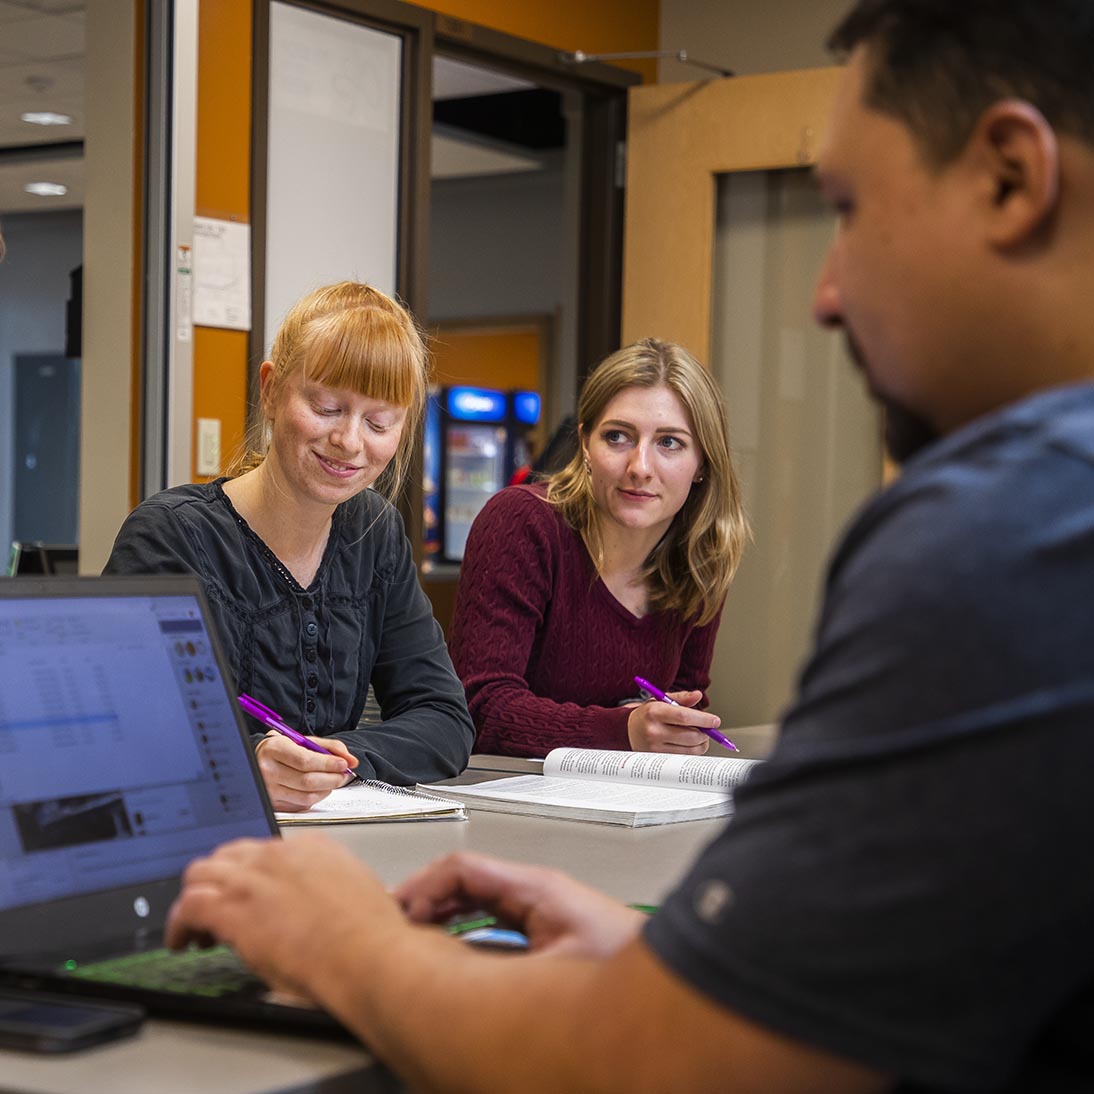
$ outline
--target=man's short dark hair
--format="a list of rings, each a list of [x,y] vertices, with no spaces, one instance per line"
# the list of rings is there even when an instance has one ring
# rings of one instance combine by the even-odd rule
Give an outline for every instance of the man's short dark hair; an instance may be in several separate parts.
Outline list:
[[[868,106],[901,119],[915,135],[928,161],[940,167],[959,155],[982,112],[1001,98],[1020,98],[1036,106],[1056,130],[1094,144],[1094,2],[1090,0],[860,0],[834,31],[828,43],[831,50],[845,55],[861,43],[868,48],[870,67],[864,99]]]

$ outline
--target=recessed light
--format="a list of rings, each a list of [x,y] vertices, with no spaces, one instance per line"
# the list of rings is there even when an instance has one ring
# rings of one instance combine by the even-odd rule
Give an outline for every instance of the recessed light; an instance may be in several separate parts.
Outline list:
[[[44,126],[52,126],[71,125],[73,121],[72,117],[68,115],[49,111],[38,111],[21,113],[21,120],[26,123]]]
[[[40,196],[64,196],[68,191],[67,186],[57,183],[42,181],[38,182],[32,182],[24,185],[24,191],[28,193]]]

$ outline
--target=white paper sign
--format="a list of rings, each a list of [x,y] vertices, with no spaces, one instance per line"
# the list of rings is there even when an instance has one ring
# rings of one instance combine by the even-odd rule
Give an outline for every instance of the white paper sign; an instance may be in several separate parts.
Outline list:
[[[196,216],[193,225],[193,323],[198,325],[249,331],[251,325],[250,256],[250,230],[248,224]]]

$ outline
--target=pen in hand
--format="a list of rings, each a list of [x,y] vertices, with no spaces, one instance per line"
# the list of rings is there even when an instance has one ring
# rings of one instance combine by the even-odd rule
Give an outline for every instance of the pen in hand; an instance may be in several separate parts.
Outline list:
[[[633,678],[638,687],[651,698],[675,706],[681,705],[647,680],[639,676]],[[732,751],[738,751],[737,746],[717,730],[700,727],[695,727],[712,739]]]
[[[335,755],[327,749],[310,740],[286,724],[277,713],[247,694],[241,694],[238,698],[241,707],[248,713],[276,732],[286,737],[301,747],[313,752],[328,755]],[[365,781],[351,769],[347,767],[344,772],[356,782]]]

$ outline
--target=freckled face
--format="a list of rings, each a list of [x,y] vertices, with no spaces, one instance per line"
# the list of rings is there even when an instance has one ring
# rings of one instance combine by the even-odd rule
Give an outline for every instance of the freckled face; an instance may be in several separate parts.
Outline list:
[[[286,383],[276,407],[270,408],[271,442],[267,458],[281,478],[300,499],[333,506],[343,502],[374,483],[396,454],[406,415],[406,408],[306,379],[299,370]],[[264,392],[273,371],[265,363],[261,377]]]
[[[582,440],[583,453],[589,462],[592,492],[602,518],[624,528],[660,539],[684,504],[702,466],[703,459],[687,409],[676,394],[664,384],[653,387],[633,387],[622,390],[610,402]]]

